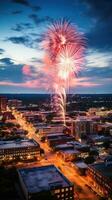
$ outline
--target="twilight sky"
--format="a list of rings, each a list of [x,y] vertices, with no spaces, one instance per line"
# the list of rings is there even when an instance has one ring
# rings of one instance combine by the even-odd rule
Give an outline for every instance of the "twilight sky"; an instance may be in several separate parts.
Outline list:
[[[79,93],[112,93],[112,0],[41,0],[0,0],[0,71],[0,93],[43,93],[47,91],[46,90],[48,83],[45,77],[44,70],[42,70],[42,61],[45,53],[41,47],[42,35],[52,20],[61,18],[66,17],[70,19],[76,26],[79,31],[84,33],[84,34],[87,39],[87,46],[85,62],[84,66],[75,82],[75,86],[72,87],[70,92]]]

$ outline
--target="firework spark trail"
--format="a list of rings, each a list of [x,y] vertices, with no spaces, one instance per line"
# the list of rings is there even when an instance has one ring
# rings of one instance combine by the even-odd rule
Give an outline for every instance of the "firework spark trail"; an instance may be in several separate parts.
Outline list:
[[[69,86],[70,88],[69,81],[73,78],[73,74],[77,75],[78,71],[80,70],[83,63],[83,55],[85,47],[85,39],[77,32],[75,27],[70,23],[70,21],[63,19],[52,23],[45,35],[43,43],[43,46],[46,51],[50,61],[51,65],[50,67],[54,68],[55,69],[53,74],[52,75],[52,87],[54,91],[55,95],[55,100],[54,102],[60,116],[60,113],[63,118],[64,123],[65,122],[65,118],[66,98],[66,92],[69,92]]]

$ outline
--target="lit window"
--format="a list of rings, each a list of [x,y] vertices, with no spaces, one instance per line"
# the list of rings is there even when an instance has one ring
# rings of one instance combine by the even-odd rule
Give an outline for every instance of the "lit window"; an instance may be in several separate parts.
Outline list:
[[[55,190],[55,193],[59,193],[60,192],[59,188],[58,190]]]

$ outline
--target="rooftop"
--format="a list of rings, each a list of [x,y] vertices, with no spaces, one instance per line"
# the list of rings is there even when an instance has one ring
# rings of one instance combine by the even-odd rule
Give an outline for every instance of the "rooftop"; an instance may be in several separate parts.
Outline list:
[[[93,135],[89,137],[94,141],[102,141],[109,140],[111,138],[109,136],[99,135]]]
[[[55,146],[58,148],[63,148],[70,147],[71,148],[72,147],[73,149],[73,145],[71,144],[63,143],[65,144],[59,144]]]
[[[78,168],[82,168],[83,169],[88,168],[87,164],[82,161],[79,161],[74,163]]]
[[[72,186],[72,184],[57,168],[53,165],[49,165],[47,166],[37,167],[29,168],[19,169],[18,171],[29,193],[35,193],[43,191],[48,191],[55,188],[61,187],[65,187]]]
[[[63,133],[51,133],[46,135],[48,136],[46,137],[58,136],[65,136],[65,134]]]
[[[88,122],[88,121],[91,122],[92,120],[92,119],[86,116],[78,116],[75,121],[78,122],[84,121],[85,123],[85,121]]]
[[[64,150],[60,150],[65,154],[72,154],[70,155],[75,154],[77,154],[75,155],[80,154],[80,152],[76,150],[68,149],[62,149]]]
[[[21,139],[23,140],[19,140],[5,141],[0,141],[0,149],[6,149],[13,148],[28,147],[32,147],[40,145],[36,142],[37,141],[26,139]]]
[[[111,164],[107,164],[104,162],[99,162],[101,163],[92,164],[91,167],[97,171],[98,171],[104,176],[108,178],[112,181],[112,162]]]
[[[66,135],[64,136],[58,136],[55,138],[48,138],[48,140],[54,142],[52,141],[56,142],[54,141],[64,140],[62,141],[69,139],[71,139],[72,141],[73,137],[71,136]]]

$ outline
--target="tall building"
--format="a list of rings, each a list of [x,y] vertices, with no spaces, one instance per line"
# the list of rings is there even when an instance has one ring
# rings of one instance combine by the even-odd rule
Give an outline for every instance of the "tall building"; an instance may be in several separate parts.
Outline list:
[[[74,188],[73,183],[72,183],[53,165],[47,165],[49,166],[45,166],[29,168],[19,169],[18,172],[20,182],[24,195],[26,199],[27,200],[31,199],[32,200],[37,200],[35,199],[44,200],[73,200],[74,198]]]
[[[75,121],[74,119],[73,131],[73,135],[74,135],[76,139],[80,139],[85,135],[89,135],[87,134],[93,133],[93,125],[92,127],[93,121],[92,120],[84,117],[78,117]]]
[[[6,111],[7,107],[7,98],[3,96],[0,96],[0,111]]]

